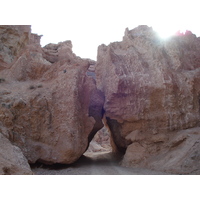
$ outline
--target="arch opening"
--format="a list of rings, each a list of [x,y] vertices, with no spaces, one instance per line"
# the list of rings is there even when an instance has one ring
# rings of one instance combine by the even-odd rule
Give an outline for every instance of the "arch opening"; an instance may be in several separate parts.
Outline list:
[[[83,154],[86,155],[90,155],[94,153],[107,153],[112,152],[112,148],[110,140],[111,140],[111,136],[107,128],[105,126],[99,130],[93,137],[90,142],[88,147],[85,153]]]

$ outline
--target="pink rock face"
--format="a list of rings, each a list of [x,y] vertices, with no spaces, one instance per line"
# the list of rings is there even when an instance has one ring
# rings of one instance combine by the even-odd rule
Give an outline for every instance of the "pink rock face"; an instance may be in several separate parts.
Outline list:
[[[20,149],[16,146],[12,145],[8,139],[6,138],[0,133],[0,175],[14,175],[12,174],[21,175],[30,175],[34,173],[31,170],[27,160],[24,156]]]
[[[25,47],[24,50],[10,65],[9,69],[2,70],[1,75],[4,80],[1,84],[0,93],[1,91],[0,102],[1,100],[0,119],[1,125],[0,130],[10,141],[19,147],[30,163],[34,163],[38,161],[45,163],[64,163],[69,164],[75,161],[86,151],[90,137],[103,127],[102,120],[102,116],[103,94],[96,89],[95,80],[86,73],[91,61],[86,59],[82,59],[73,54],[71,42],[65,42],[54,45],[57,49],[57,59],[50,58],[46,56],[51,54],[51,48],[42,49],[36,40],[35,44],[32,39]],[[18,29],[14,25],[13,30]]]
[[[5,25],[1,25],[0,28],[0,71],[10,66],[8,65],[13,62],[15,58],[19,55],[24,48],[29,42],[29,38],[31,33],[30,31],[30,27],[32,26],[16,26],[8,25],[10,26]]]
[[[191,33],[181,36],[173,36],[170,40],[166,41],[161,40],[152,29],[146,26],[141,26],[130,31],[127,29],[122,42],[115,42],[107,46],[103,45],[99,46],[96,68],[96,74],[97,88],[103,92],[105,96],[105,101],[104,106],[106,122],[110,129],[114,141],[120,151],[126,152],[122,163],[125,165],[132,165],[149,166],[151,162],[151,157],[158,155],[163,151],[170,152],[172,147],[166,147],[168,143],[177,133],[177,131],[188,129],[199,126],[200,112],[200,53],[200,39]],[[172,166],[165,169],[173,171]],[[193,140],[194,145],[197,140]],[[179,167],[184,163],[179,163]]]
[[[10,163],[4,159],[7,150],[0,145],[0,162],[7,163],[7,167],[1,169],[0,173],[18,173],[21,169],[31,173],[27,167],[27,162],[22,155],[23,154],[30,163],[40,162],[49,164],[58,163],[70,164],[76,161],[87,149],[94,136],[103,126],[102,117],[111,134],[111,143],[113,150],[124,152],[124,157],[121,165],[145,167],[172,173],[190,174],[200,174],[199,160],[200,156],[200,136],[200,39],[188,31],[185,35],[177,35],[165,41],[161,40],[152,29],[146,26],[140,26],[130,31],[126,29],[123,41],[99,46],[97,62],[87,59],[82,59],[73,53],[71,40],[55,44],[50,44],[41,49],[40,42],[41,35],[31,34],[30,26],[0,26],[0,134],[4,147],[9,146],[10,158]],[[14,169],[9,167],[13,162],[15,166],[18,161],[23,160],[26,167],[18,166]],[[103,145],[103,137],[96,138],[96,145],[99,141]]]

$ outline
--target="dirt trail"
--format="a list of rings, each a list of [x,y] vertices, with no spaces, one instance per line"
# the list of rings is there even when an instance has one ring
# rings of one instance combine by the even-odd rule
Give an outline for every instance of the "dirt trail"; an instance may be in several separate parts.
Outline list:
[[[37,164],[33,166],[32,167],[33,172],[37,175],[165,175],[166,173],[145,169],[137,168],[129,168],[120,166],[119,163],[121,159],[121,155],[110,152],[102,152],[100,153],[87,153],[83,156],[75,163],[71,165],[58,165],[60,164],[49,166],[44,165],[40,164]]]

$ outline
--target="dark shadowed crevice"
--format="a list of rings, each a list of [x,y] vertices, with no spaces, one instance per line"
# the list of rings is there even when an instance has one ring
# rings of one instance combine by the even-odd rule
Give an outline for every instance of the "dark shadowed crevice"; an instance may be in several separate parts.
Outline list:
[[[92,94],[91,96],[89,110],[89,116],[92,116],[94,118],[95,122],[94,126],[88,137],[88,145],[86,149],[87,150],[89,146],[89,144],[92,140],[97,132],[101,129],[102,129],[104,125],[102,121],[103,115],[103,111],[104,98],[104,94],[99,90],[95,90]]]
[[[101,124],[97,122],[96,122],[93,128],[88,137],[88,147],[89,145],[89,144],[92,140],[97,132],[102,128],[103,128],[104,124],[103,126],[103,123]]]
[[[115,144],[118,151],[122,153],[125,153],[127,146],[128,145],[126,140],[122,137],[120,133],[121,133],[122,126],[121,125],[117,120],[111,119],[108,117],[106,117],[106,121],[108,126],[109,127],[112,139]]]

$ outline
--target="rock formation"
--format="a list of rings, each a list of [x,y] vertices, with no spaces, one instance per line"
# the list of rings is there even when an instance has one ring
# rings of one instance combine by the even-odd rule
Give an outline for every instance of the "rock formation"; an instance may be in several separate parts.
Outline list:
[[[7,67],[1,68],[0,76],[1,80],[0,87],[0,132],[14,144],[19,147],[27,159],[29,163],[34,163],[37,161],[50,164],[53,163],[63,163],[67,164],[72,163],[78,159],[86,150],[92,137],[97,131],[103,127],[102,118],[102,109],[104,98],[101,92],[96,89],[95,81],[93,77],[87,75],[87,70],[93,62],[88,59],[81,59],[72,53],[72,46],[70,40],[56,45],[51,44],[43,48],[38,44],[38,39],[34,40],[30,30],[27,32],[28,27],[26,27],[26,32],[21,32],[22,38],[27,35],[27,42],[22,51],[16,54],[15,60],[11,63],[4,59],[1,63]],[[14,26],[9,28],[10,37],[18,41],[18,36],[14,33],[23,28]],[[4,26],[0,29],[6,32],[8,28]],[[14,57],[8,53],[7,57]],[[4,44],[3,39],[0,43]],[[7,53],[4,51],[2,55]]]
[[[168,40],[164,41],[158,37],[152,29],[146,26],[140,26],[130,31],[126,29],[123,41],[112,43],[108,46],[102,45],[98,47],[98,57],[96,67],[96,76],[97,88],[103,92],[105,96],[104,108],[106,121],[118,150],[125,153],[122,164],[126,166],[138,166],[149,167],[174,173],[185,173],[200,172],[200,166],[199,162],[200,154],[199,144],[200,140],[200,84],[200,38],[196,38],[196,36],[189,32],[182,36],[175,36]]]
[[[105,127],[102,128],[102,129],[97,132],[90,143],[90,144],[86,152],[85,153],[86,156],[88,154],[86,153],[102,152],[106,153],[107,152],[111,152],[112,150],[111,143],[110,145],[111,141],[110,143],[111,138],[110,137],[110,133],[109,133],[107,128]]]
[[[75,162],[87,149],[94,136],[103,126],[102,118],[111,135],[112,147],[114,151],[120,151],[125,154],[121,165],[145,167],[178,174],[200,174],[200,86],[200,39],[188,31],[183,35],[177,35],[165,41],[159,38],[152,29],[146,26],[140,26],[130,31],[126,29],[123,41],[99,46],[97,62],[87,59],[82,59],[73,53],[71,40],[55,44],[48,44],[43,49],[40,45],[40,36],[31,33],[30,26],[0,26],[0,151],[0,174],[32,174],[27,164],[38,162],[49,164],[58,163],[69,164]],[[95,141],[103,141],[100,136],[96,136]]]
[[[33,174],[27,161],[20,149],[16,146],[12,145],[8,139],[6,138],[0,133],[0,174],[7,175],[17,174],[20,175],[29,175]]]
[[[30,29],[31,26],[16,26],[8,25],[10,26],[5,25],[4,26],[0,26],[0,61],[1,65],[0,66],[0,70],[1,70],[9,66],[14,60],[21,52],[24,48],[29,42],[30,34],[31,34]]]

